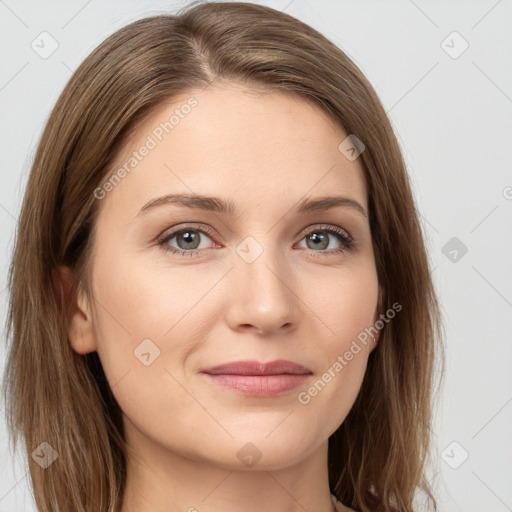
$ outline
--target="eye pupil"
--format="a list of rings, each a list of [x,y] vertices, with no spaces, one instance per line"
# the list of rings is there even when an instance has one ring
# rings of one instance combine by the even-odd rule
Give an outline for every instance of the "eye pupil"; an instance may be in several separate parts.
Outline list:
[[[308,237],[308,242],[313,240],[314,244],[313,247],[316,248],[324,249],[328,246],[329,242],[328,236],[323,232],[317,232],[310,234]],[[308,243],[308,247],[311,248],[309,245]]]
[[[200,237],[198,233],[194,231],[190,230],[186,230],[176,235],[178,245],[182,249],[196,249],[198,246]],[[180,240],[184,239],[185,245],[181,247]]]

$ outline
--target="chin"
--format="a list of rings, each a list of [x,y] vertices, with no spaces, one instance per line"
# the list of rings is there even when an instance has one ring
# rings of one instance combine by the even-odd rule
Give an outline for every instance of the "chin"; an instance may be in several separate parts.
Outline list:
[[[264,437],[252,438],[248,436],[242,436],[231,439],[226,443],[222,453],[213,454],[212,462],[231,471],[277,471],[295,465],[305,458],[319,446],[312,439],[311,444],[306,444],[302,438],[292,442],[283,435],[270,439],[271,434],[268,439]]]

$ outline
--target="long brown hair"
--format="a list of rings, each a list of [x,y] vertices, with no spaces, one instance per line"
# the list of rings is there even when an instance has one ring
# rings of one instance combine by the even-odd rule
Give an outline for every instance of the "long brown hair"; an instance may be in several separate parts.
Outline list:
[[[93,192],[112,170],[112,163],[131,131],[163,102],[191,88],[205,87],[217,80],[263,85],[270,89],[298,93],[327,111],[345,131],[363,141],[365,148],[361,155],[368,191],[369,216],[378,278],[384,292],[382,311],[399,302],[403,309],[382,330],[377,348],[371,353],[361,390],[346,420],[329,439],[328,465],[330,489],[343,503],[359,511],[412,511],[415,491],[422,490],[431,506],[437,511],[435,498],[425,475],[430,452],[432,411],[436,389],[436,355],[442,353],[442,326],[440,310],[432,282],[422,230],[402,155],[393,130],[377,95],[357,66],[335,45],[311,27],[282,12],[264,6],[234,2],[194,3],[176,15],[161,15],[141,19],[114,33],[89,55],[72,76],[53,109],[39,143],[24,196],[9,275],[10,300],[7,323],[8,358],[4,379],[6,410],[13,448],[23,439],[37,506],[40,511],[117,511],[122,503],[125,481],[126,452],[120,410],[110,390],[96,352],[79,356],[70,346],[66,329],[67,301],[53,281],[55,269],[64,264],[72,270],[72,291],[81,289],[90,294],[88,264],[98,202]],[[44,470],[31,454],[46,441],[58,455],[58,460]]]

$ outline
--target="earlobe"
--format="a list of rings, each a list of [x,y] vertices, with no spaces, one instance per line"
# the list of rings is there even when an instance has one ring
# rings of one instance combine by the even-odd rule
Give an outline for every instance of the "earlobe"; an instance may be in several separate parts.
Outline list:
[[[53,282],[58,296],[63,295],[64,302],[67,306],[64,312],[66,329],[70,344],[74,351],[83,355],[95,351],[97,348],[95,332],[93,326],[90,304],[87,298],[81,289],[75,292],[71,284],[72,272],[68,267],[60,266],[53,273]]]

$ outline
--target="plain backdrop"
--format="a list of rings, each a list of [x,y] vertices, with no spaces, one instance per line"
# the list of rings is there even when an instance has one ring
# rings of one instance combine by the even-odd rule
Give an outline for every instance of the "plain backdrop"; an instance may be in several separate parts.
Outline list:
[[[280,9],[308,23],[338,44],[361,68],[375,88],[391,118],[405,156],[421,215],[434,277],[443,308],[447,350],[446,374],[436,413],[433,454],[437,462],[429,471],[436,488],[442,512],[512,512],[512,202],[512,0],[450,1],[403,0],[389,1],[308,0],[274,0],[260,3]],[[46,2],[0,0],[0,185],[0,317],[4,325],[7,303],[6,278],[19,211],[32,158],[46,118],[74,69],[103,39],[121,27],[142,17],[176,10],[184,2],[71,0]],[[0,417],[0,512],[35,512],[25,465],[10,453],[2,410]],[[5,368],[5,343],[1,343],[0,368]]]

